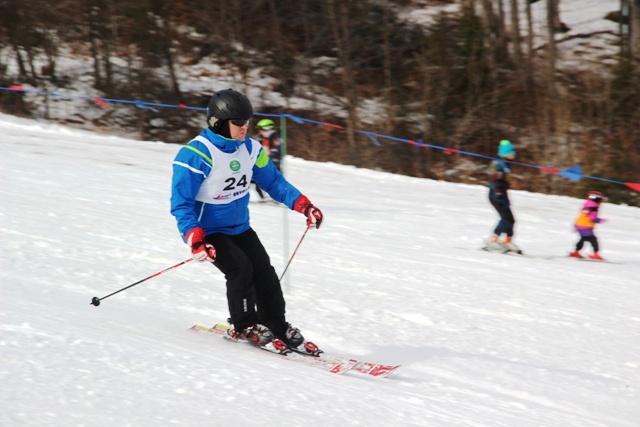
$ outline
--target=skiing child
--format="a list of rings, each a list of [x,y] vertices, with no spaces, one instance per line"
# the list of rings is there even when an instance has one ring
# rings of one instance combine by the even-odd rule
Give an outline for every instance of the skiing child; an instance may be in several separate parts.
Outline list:
[[[489,201],[496,210],[500,217],[500,219],[487,245],[487,250],[506,252],[512,251],[521,254],[521,250],[512,241],[514,230],[515,219],[511,210],[508,194],[508,190],[510,186],[508,179],[508,173],[511,171],[507,165],[505,159],[511,160],[515,158],[515,149],[509,140],[502,140],[500,143],[498,153],[499,160],[492,162],[492,170],[489,187]],[[506,235],[505,240],[501,242],[499,236]]]
[[[282,153],[281,138],[281,134],[275,127],[275,123],[270,119],[262,119],[255,124],[259,130],[261,143],[267,152],[270,158],[278,170],[282,172],[280,164],[281,164]]]
[[[266,118],[258,121],[256,125],[259,131],[260,137],[255,139],[260,141],[264,149],[275,166],[278,171],[282,172],[280,164],[281,164],[282,154],[281,139],[280,132],[275,129],[275,123],[270,119]],[[261,200],[266,200],[261,188],[252,180],[252,184],[255,184],[255,189]]]
[[[586,242],[590,243],[593,249],[593,253],[587,256],[595,260],[604,260],[599,254],[599,246],[598,241],[594,233],[595,225],[599,223],[604,223],[606,220],[599,217],[599,209],[604,197],[602,193],[598,191],[589,191],[587,198],[579,215],[575,223],[575,228],[581,239],[577,242],[575,250],[568,255],[577,258],[584,258],[580,252]]]

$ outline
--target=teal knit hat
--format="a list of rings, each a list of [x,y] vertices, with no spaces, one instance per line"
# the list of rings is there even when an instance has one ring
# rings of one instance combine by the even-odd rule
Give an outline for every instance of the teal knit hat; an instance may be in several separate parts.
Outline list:
[[[500,143],[498,151],[498,156],[502,158],[505,158],[514,157],[516,153],[515,149],[509,140],[501,140]]]

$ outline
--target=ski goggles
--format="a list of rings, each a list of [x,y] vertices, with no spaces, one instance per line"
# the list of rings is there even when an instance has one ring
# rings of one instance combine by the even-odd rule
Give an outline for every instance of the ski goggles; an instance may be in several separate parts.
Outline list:
[[[230,122],[234,125],[238,127],[248,126],[250,122],[251,119],[230,119]]]

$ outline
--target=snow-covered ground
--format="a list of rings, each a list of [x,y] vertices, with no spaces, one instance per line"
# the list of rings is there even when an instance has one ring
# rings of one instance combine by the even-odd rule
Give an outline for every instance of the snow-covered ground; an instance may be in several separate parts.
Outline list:
[[[404,366],[386,379],[365,378],[349,373],[339,376],[291,363],[255,349],[188,332],[190,325],[223,322],[227,316],[223,277],[210,265],[188,263],[105,300],[98,308],[89,304],[93,296],[103,296],[190,257],[168,210],[171,161],[179,146],[121,139],[0,115],[0,218],[1,254],[0,283],[0,425],[4,427],[45,426],[346,426],[486,426],[637,427],[640,416],[640,233],[638,208],[604,204],[601,215],[610,220],[598,228],[603,256],[616,263],[584,262],[564,257],[577,239],[570,226],[583,201],[573,198],[512,191],[518,245],[537,259],[487,253],[478,249],[497,221],[483,186],[461,185],[287,158],[286,175],[325,212],[325,225],[308,233],[287,273],[288,319],[329,352]],[[303,217],[272,204],[251,204],[253,223],[281,273],[288,258],[283,235],[292,251],[305,229]]]

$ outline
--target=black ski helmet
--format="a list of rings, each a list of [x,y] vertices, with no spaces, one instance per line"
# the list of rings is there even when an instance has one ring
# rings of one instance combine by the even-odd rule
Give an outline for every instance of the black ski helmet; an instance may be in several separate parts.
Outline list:
[[[230,88],[224,90],[218,91],[213,94],[209,102],[207,109],[207,124],[215,130],[219,130],[224,120],[234,119],[249,120],[253,114],[253,109],[251,104],[246,96]]]

